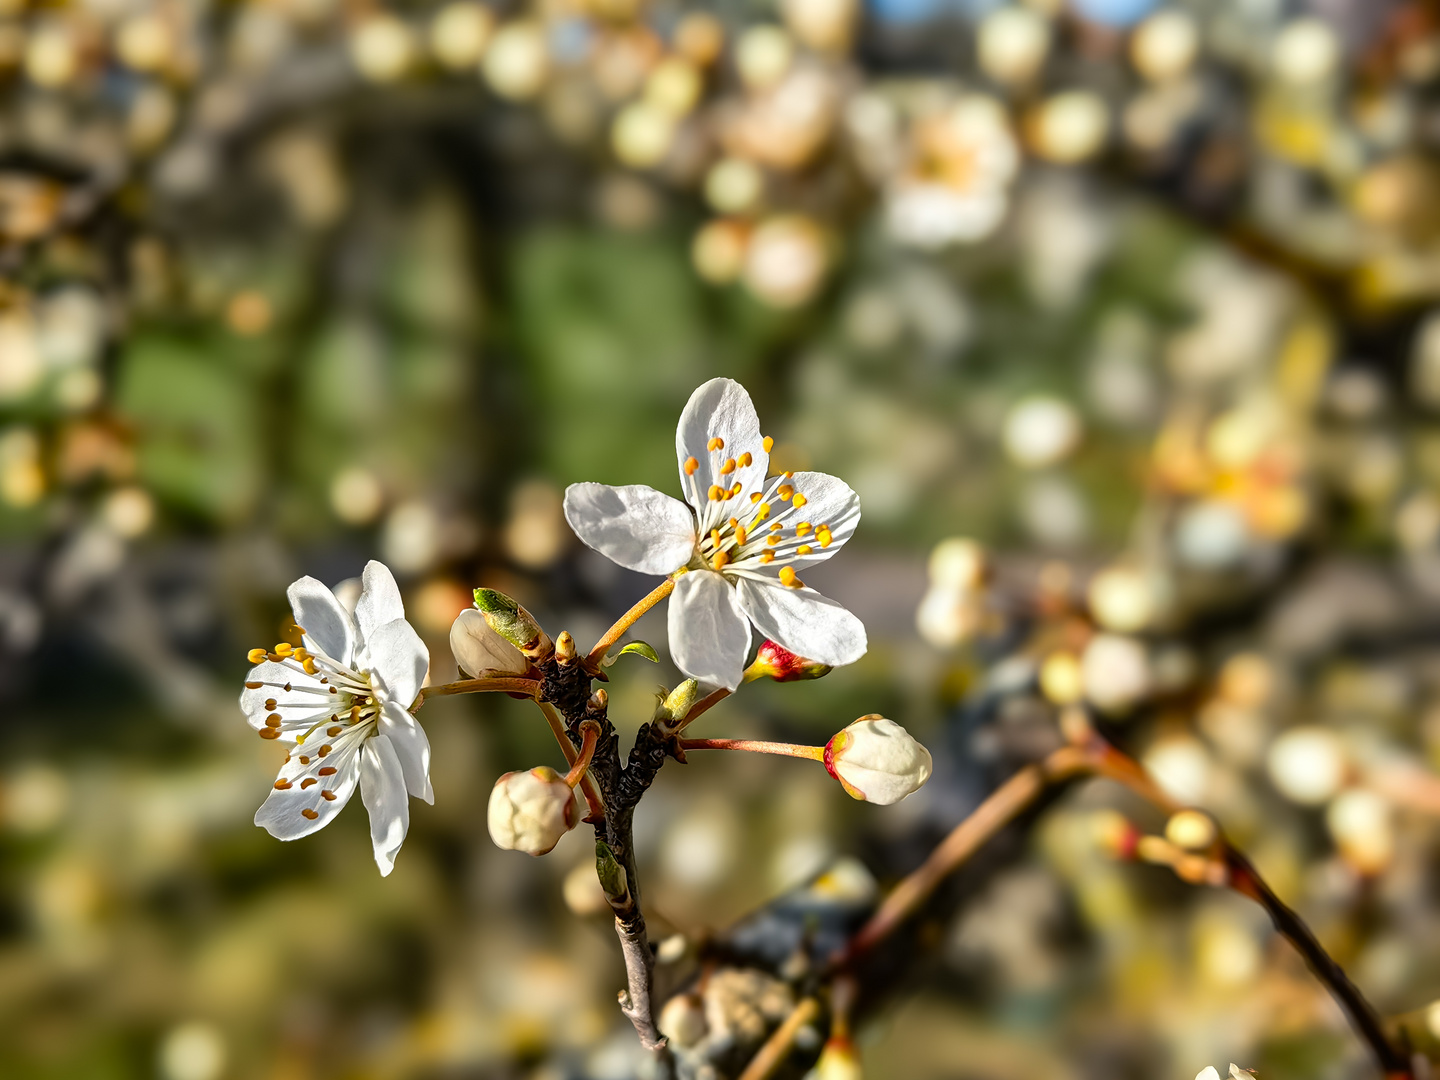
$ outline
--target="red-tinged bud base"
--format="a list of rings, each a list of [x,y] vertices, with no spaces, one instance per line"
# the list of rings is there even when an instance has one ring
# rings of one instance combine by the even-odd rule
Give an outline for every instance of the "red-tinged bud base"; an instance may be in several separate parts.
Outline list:
[[[767,639],[760,647],[748,674],[751,678],[768,677],[777,682],[800,681],[821,678],[833,669],[828,665],[821,664],[797,654]]]

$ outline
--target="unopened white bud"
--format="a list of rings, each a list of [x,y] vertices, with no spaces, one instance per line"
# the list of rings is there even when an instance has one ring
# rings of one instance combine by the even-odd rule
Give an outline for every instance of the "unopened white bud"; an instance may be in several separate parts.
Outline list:
[[[502,849],[522,851],[538,857],[551,851],[563,835],[575,827],[579,819],[578,807],[572,790],[555,770],[542,766],[527,771],[506,773],[496,783],[488,804],[488,828],[493,841]]]
[[[932,755],[896,722],[872,713],[856,721],[834,736],[825,747],[824,762],[827,769],[853,798],[882,805],[896,803],[922,786],[930,776],[932,769]]]
[[[505,639],[489,625],[480,611],[472,607],[461,612],[452,625],[450,633],[450,645],[459,670],[470,677],[477,677],[483,672],[511,675],[524,674],[531,666],[517,648]]]

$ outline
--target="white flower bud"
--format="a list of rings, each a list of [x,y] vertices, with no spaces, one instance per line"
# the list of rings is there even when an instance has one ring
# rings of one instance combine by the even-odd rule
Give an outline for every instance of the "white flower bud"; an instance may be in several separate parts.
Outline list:
[[[563,835],[575,827],[579,819],[578,807],[572,790],[555,770],[542,766],[527,771],[506,773],[496,782],[488,806],[488,828],[493,841],[502,849],[522,851],[537,856],[549,853]]]
[[[529,670],[529,663],[516,647],[491,628],[480,611],[472,607],[461,612],[452,625],[450,633],[450,645],[459,669],[467,676],[476,677],[487,671],[508,675],[519,675]]]
[[[825,747],[824,762],[827,769],[853,798],[882,805],[896,803],[922,786],[932,772],[932,755],[898,724],[875,713],[856,721],[833,737]]]

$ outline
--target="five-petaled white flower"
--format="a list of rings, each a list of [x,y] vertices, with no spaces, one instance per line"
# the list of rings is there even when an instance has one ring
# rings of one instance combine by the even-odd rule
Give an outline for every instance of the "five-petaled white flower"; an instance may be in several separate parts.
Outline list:
[[[867,648],[863,623],[845,608],[804,585],[796,571],[829,558],[852,536],[860,517],[859,497],[843,482],[821,472],[796,472],[767,477],[772,439],[761,436],[758,417],[745,388],[730,379],[713,379],[694,391],[681,416],[675,440],[685,503],[643,485],[613,487],[596,483],[574,484],[567,490],[564,506],[567,521],[583,542],[628,569],[676,578],[668,615],[670,650],[678,668],[698,680],[732,690],[739,687],[750,642],[750,624],[784,648],[822,664],[839,665],[859,660]]]
[[[358,787],[370,817],[374,856],[383,876],[389,874],[409,826],[408,794],[434,803],[429,776],[430,744],[408,709],[421,688],[430,661],[425,644],[405,619],[399,589],[387,566],[372,560],[364,569],[361,592],[352,615],[331,590],[310,576],[291,584],[288,594],[296,623],[303,629],[303,646],[251,651],[252,668],[239,703],[260,736],[286,743],[290,748],[272,791],[255,815],[255,822],[280,840],[294,840],[328,825]]]

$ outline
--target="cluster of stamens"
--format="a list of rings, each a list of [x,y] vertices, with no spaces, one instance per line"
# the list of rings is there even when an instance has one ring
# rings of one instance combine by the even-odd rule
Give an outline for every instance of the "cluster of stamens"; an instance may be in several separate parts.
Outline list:
[[[379,718],[380,706],[368,677],[328,656],[286,643],[279,643],[273,649],[255,648],[246,655],[252,665],[267,661],[296,669],[318,679],[320,687],[308,683],[247,681],[245,687],[252,690],[269,686],[284,694],[324,695],[330,705],[338,707],[314,722],[296,738],[296,753],[305,745],[307,739],[323,728],[325,739],[335,739],[359,726],[371,724]],[[261,739],[279,739],[284,732],[285,720],[278,710],[282,705],[308,708],[319,701],[281,701],[278,695],[266,699],[263,704],[269,712],[259,732]],[[316,775],[299,780],[299,789],[305,790],[336,774],[336,768],[325,764],[318,769]],[[328,756],[335,748],[330,742],[324,742],[315,752],[298,754],[299,765],[305,766]],[[296,786],[294,782],[282,777],[273,783],[276,790],[288,790]],[[307,806],[300,811],[307,820],[316,820],[320,814]],[[334,791],[322,788],[320,795],[328,802],[338,798]],[[289,763],[295,754],[286,754],[285,763]]]
[[[744,494],[744,484],[729,479],[738,469],[752,466],[753,456],[748,450],[737,457],[726,457],[724,438],[712,437],[707,444],[712,480],[702,500],[700,493],[700,461],[692,455],[683,464],[693,504],[707,508],[700,514],[698,555],[715,572],[725,568],[746,569],[814,554],[816,545],[827,549],[833,541],[831,525],[800,519],[800,513],[810,500],[793,485],[794,473],[790,471],[766,479],[764,489],[748,494],[749,506],[731,515],[730,504]],[[791,588],[805,587],[791,566],[781,566],[778,579]],[[773,447],[772,437],[762,439],[767,455]]]

